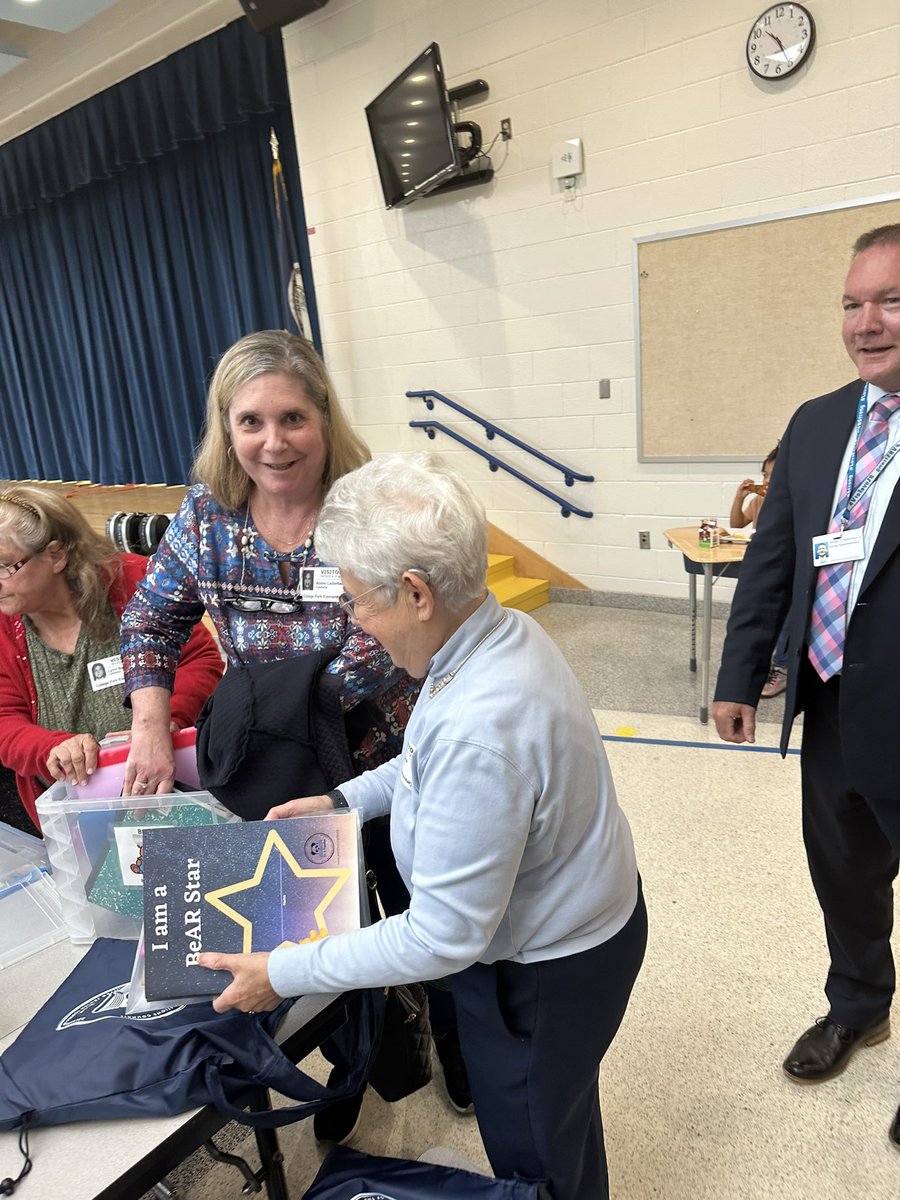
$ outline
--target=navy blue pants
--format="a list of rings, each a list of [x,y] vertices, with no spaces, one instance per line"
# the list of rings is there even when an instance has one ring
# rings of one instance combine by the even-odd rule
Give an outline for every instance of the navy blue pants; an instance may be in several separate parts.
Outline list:
[[[642,894],[625,928],[601,946],[568,957],[530,964],[501,961],[489,965],[478,963],[448,979],[456,1002],[460,1040],[482,1138],[495,1175],[545,1181],[553,1200],[606,1200],[609,1190],[599,1099],[599,1066],[619,1027],[644,955],[647,937],[647,916]]]
[[[896,984],[891,944],[894,908],[893,881],[897,875],[900,852],[900,809],[896,793],[885,797],[862,796],[854,787],[841,753],[840,675],[823,684],[807,661],[803,665],[804,726],[801,758],[804,838],[811,876],[824,919],[830,962],[825,988],[831,1019],[850,1028],[866,1029],[888,1016]]]

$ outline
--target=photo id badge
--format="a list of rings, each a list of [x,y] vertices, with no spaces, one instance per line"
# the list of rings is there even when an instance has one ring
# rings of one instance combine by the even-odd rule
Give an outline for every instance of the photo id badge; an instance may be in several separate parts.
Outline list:
[[[812,549],[813,565],[819,567],[838,563],[858,561],[864,557],[864,528],[846,529],[841,533],[831,533],[814,537],[812,541]]]
[[[108,657],[92,661],[87,664],[87,671],[92,690],[96,692],[124,682],[124,673],[120,655],[113,655]]]
[[[344,590],[338,568],[320,566],[313,568],[302,568],[300,577],[301,589],[301,598],[305,603],[324,602],[336,602]]]

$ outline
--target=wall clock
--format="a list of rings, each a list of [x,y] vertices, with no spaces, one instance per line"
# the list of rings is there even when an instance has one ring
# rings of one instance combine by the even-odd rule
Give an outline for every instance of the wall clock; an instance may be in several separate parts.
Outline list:
[[[814,43],[815,27],[811,13],[803,5],[788,3],[772,5],[759,16],[751,28],[746,45],[746,56],[751,72],[762,79],[783,80],[797,70],[806,59]]]

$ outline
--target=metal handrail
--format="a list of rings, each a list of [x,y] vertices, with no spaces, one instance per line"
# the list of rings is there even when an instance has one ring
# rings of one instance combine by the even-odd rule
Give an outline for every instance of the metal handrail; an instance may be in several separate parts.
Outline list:
[[[408,422],[411,428],[424,428],[429,438],[434,439],[436,429],[440,431],[481,456],[487,461],[492,471],[502,469],[559,505],[561,509],[561,515],[566,518],[573,514],[590,519],[594,513],[576,507],[519,471],[498,459],[463,436],[457,433],[440,422],[424,420]]]
[[[408,398],[422,398],[430,412],[434,409],[434,400],[437,399],[483,427],[489,441],[498,435],[563,474],[565,486],[572,486],[575,480],[586,482],[594,482],[594,476],[576,472],[525,443],[513,435],[467,409],[455,401],[432,389],[412,390],[405,392]]]

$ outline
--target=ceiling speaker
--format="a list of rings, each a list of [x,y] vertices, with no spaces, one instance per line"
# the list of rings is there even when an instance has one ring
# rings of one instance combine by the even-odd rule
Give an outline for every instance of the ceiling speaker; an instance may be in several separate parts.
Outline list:
[[[253,27],[259,33],[266,33],[282,27],[323,7],[329,0],[240,0],[241,5]]]

